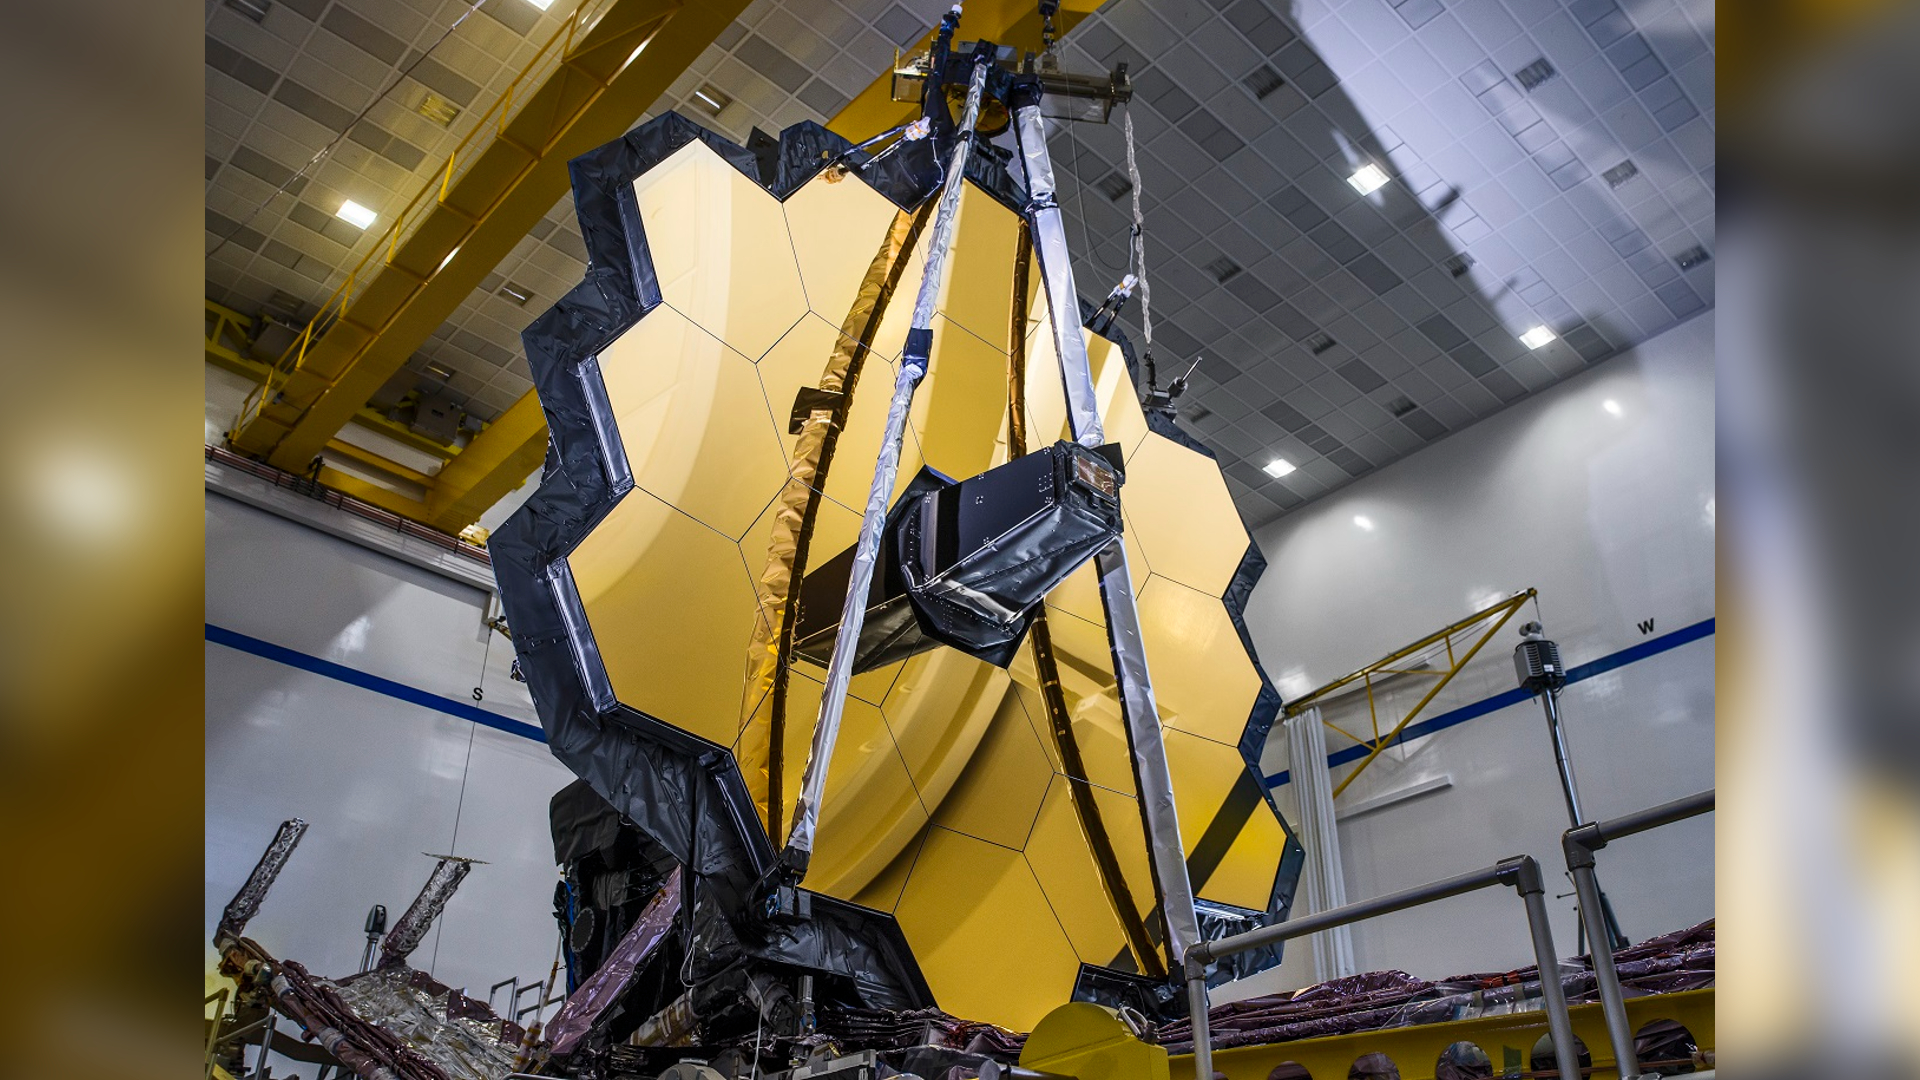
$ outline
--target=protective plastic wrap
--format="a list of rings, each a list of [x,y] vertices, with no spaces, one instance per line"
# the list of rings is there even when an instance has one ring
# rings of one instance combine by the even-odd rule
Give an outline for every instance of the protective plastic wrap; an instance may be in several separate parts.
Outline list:
[[[874,1006],[913,1007],[931,1003],[931,995],[893,917],[816,895],[811,922],[773,927],[743,940],[731,919],[754,908],[756,889],[775,857],[737,761],[726,749],[624,705],[597,707],[590,678],[581,671],[551,571],[621,499],[580,373],[581,366],[662,301],[633,190],[633,181],[689,143],[703,141],[720,158],[758,181],[761,169],[754,155],[677,114],[667,113],[570,163],[576,208],[589,256],[587,276],[521,335],[549,431],[548,457],[539,492],[493,534],[489,546],[523,672],[555,755],[691,873],[692,918],[705,950],[843,973]],[[903,208],[920,206],[939,179],[939,169],[924,141],[897,145],[868,162],[818,125],[802,124],[783,131],[781,141],[806,148],[778,156],[783,165],[773,195],[784,198],[841,155],[852,165],[847,182],[864,182]]]
[[[493,1015],[485,1005],[437,983],[423,973],[403,967],[376,970],[325,985],[362,1020],[378,1027],[437,1068],[449,1080],[500,1080],[513,1071],[523,1031]]]
[[[656,896],[598,970],[566,1000],[547,1029],[548,1038],[555,1054],[570,1054],[595,1023],[623,994],[641,963],[647,959],[671,931],[681,906],[682,884],[680,871],[676,868]]]
[[[384,939],[380,963],[382,967],[400,964],[419,946],[428,930],[472,868],[472,861],[443,856],[438,862],[421,891]]]
[[[1208,1021],[1215,1049],[1279,1042],[1543,1009],[1538,969],[1531,966],[1507,972],[1463,975],[1429,982],[1400,971],[1376,971],[1329,981],[1288,994],[1269,995],[1221,1005],[1209,1010]],[[1632,996],[1697,989],[1714,984],[1714,923],[1707,923],[1652,939],[1617,953],[1616,960],[1623,988]],[[1559,978],[1569,1003],[1598,1000],[1594,974],[1584,957],[1561,961]],[[1183,1020],[1162,1027],[1158,1040],[1175,1054],[1191,1048],[1190,1026]]]
[[[988,67],[984,56],[976,63],[961,124],[944,181],[928,247],[926,265],[903,351],[853,559],[835,645],[829,665],[787,846],[802,853],[812,852],[820,805],[850,683],[866,609],[866,599],[880,549],[883,531],[915,389],[926,373],[931,347],[933,314],[942,281],[942,269],[951,246],[960,195]],[[942,40],[951,39],[953,16],[943,21]]]
[[[1100,590],[1149,847],[1171,967],[1177,968],[1200,935],[1160,719],[1146,657],[1125,544],[1115,544],[1098,558]],[[1106,442],[1084,339],[1080,303],[1075,287],[1061,212],[1054,198],[1054,179],[1046,145],[1044,124],[1036,101],[1014,107],[1014,123],[1030,200],[1026,211],[1037,253],[1049,319],[1061,363],[1070,429],[1075,440],[1091,450]]]
[[[308,828],[308,823],[298,817],[283,822],[251,873],[224,910],[215,937],[216,943],[223,938],[237,938],[259,909],[265,897]]]

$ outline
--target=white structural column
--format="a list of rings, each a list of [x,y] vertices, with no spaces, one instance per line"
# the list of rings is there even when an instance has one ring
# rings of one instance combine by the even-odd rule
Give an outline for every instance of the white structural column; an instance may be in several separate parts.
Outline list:
[[[1306,853],[1304,881],[1310,915],[1347,904],[1342,860],[1328,766],[1324,728],[1318,707],[1284,721],[1287,734],[1291,780],[1300,807],[1296,821]],[[1316,980],[1321,982],[1358,973],[1353,951],[1351,927],[1343,925],[1311,935]]]

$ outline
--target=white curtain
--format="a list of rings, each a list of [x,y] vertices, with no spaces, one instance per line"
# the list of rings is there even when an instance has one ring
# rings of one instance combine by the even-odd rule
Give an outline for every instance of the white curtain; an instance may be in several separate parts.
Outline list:
[[[1307,903],[1313,914],[1343,905],[1347,902],[1342,861],[1333,805],[1323,724],[1318,708],[1285,720],[1290,758],[1291,781],[1299,804],[1299,819],[1296,823],[1306,854],[1304,873]],[[1357,974],[1350,927],[1344,925],[1311,936],[1317,982]]]

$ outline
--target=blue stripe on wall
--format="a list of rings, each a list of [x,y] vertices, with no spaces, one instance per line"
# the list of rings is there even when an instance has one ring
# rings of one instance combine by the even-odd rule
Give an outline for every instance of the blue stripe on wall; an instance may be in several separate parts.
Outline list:
[[[209,642],[326,677],[418,706],[542,743],[546,742],[542,728],[462,701],[434,694],[391,680],[209,623],[205,625],[205,638]]]
[[[205,624],[205,636],[208,641],[525,738],[545,743],[544,733],[540,728],[459,700],[438,695],[212,624]],[[1567,682],[1576,683],[1715,634],[1715,619],[1709,618],[1570,669]],[[1531,699],[1532,694],[1516,688],[1408,726],[1390,745],[1407,742]],[[1358,744],[1330,754],[1327,763],[1331,769],[1366,757],[1372,744]],[[1290,770],[1265,778],[1269,788],[1290,783]]]
[[[1710,618],[1623,649],[1585,664],[1568,669],[1568,684],[1576,683],[1715,634],[1715,618]],[[1419,738],[1531,699],[1533,695],[1524,689],[1516,688],[1408,726],[1398,737],[1387,742],[1389,746]],[[1329,769],[1365,758],[1374,744],[1363,742],[1328,755]],[[1265,778],[1269,789],[1290,783],[1290,769]]]

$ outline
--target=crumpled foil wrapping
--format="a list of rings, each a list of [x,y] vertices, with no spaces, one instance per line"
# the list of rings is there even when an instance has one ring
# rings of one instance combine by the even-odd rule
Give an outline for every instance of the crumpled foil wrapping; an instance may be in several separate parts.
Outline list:
[[[423,974],[404,966],[377,970],[336,982],[323,981],[357,1017],[381,1028],[440,1069],[451,1080],[501,1080],[512,1072],[522,1033],[519,1027],[499,1018],[482,1003],[439,985]]]
[[[219,935],[238,937],[252,917],[257,913],[266,895],[308,828],[308,823],[304,819],[293,818],[282,823],[275,836],[246,880],[224,910],[219,925]]]
[[[472,868],[471,861],[442,856],[421,892],[389,932],[383,943],[380,965],[384,967],[404,961],[420,944],[429,928]]]

